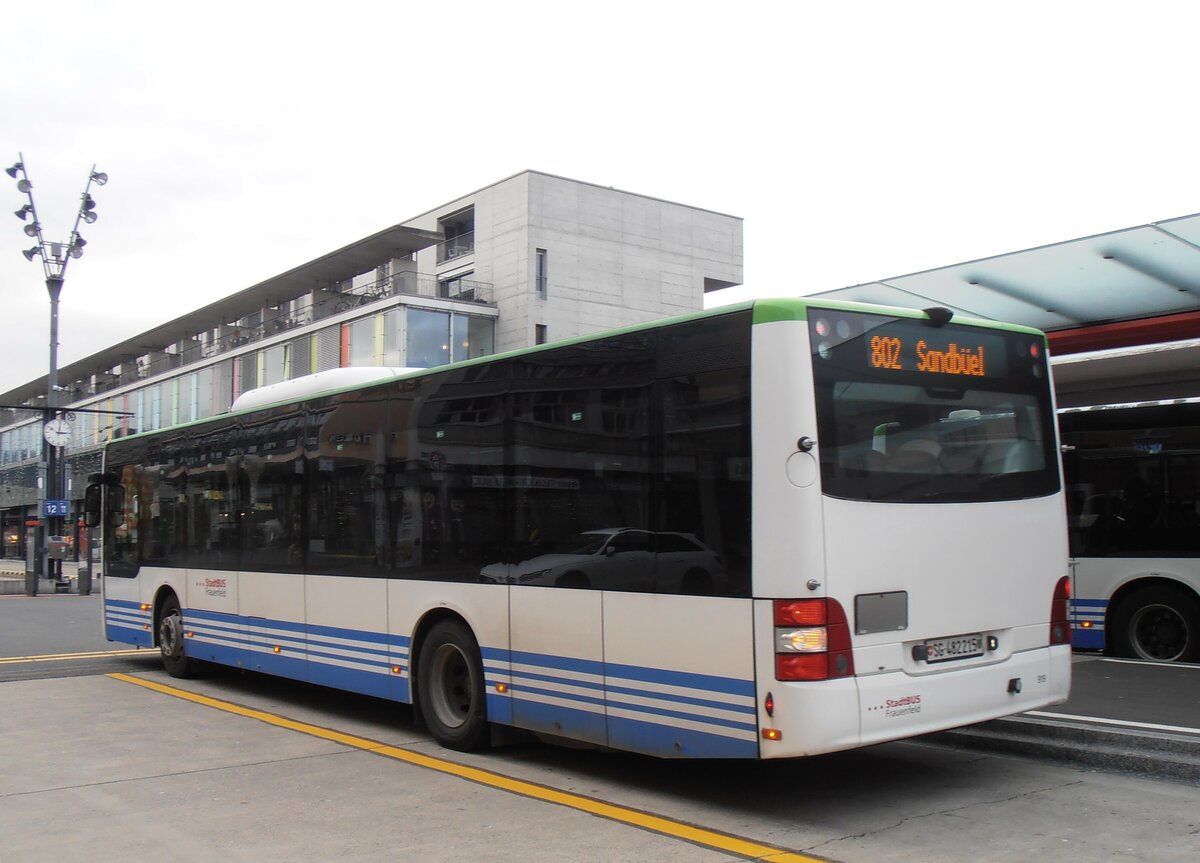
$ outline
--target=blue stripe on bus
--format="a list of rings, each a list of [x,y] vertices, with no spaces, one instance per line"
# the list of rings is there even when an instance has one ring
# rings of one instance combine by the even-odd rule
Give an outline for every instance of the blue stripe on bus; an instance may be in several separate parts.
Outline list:
[[[616,686],[610,683],[605,687],[607,692],[619,695],[644,697],[701,707],[731,711],[756,716],[756,710],[752,702],[748,704],[739,704],[693,696],[685,696],[679,694],[659,691]]]
[[[753,698],[756,694],[754,680],[731,678],[654,668],[606,663],[605,668],[606,676],[610,678],[623,678],[636,681]]]
[[[1104,633],[1102,629],[1094,628],[1082,629],[1084,628],[1075,628],[1072,633],[1071,644],[1073,648],[1085,649],[1103,649],[1105,645],[1104,640]]]
[[[106,598],[105,603],[106,608],[111,607],[129,608],[135,610],[142,611],[140,602]],[[144,613],[149,614],[147,609]]]
[[[487,711],[490,720],[649,754],[667,756],[757,757],[756,708],[742,699],[753,698],[755,681],[480,646],[488,688]],[[196,634],[187,641],[189,656],[337,688],[412,703],[409,676],[390,673],[394,665],[406,671],[412,640],[407,636],[186,608],[183,613],[188,630]],[[152,617],[138,602],[106,599],[106,621],[110,639],[151,647],[152,632],[139,628]],[[494,691],[495,682],[508,682],[511,688],[504,696]],[[606,708],[646,717],[610,716]],[[745,719],[709,715],[706,711],[722,711]],[[574,706],[547,704],[540,698],[566,702]],[[678,727],[680,721],[711,730]],[[691,694],[668,691],[662,687],[691,690]],[[114,619],[124,619],[128,627],[114,626]],[[561,672],[587,676],[583,679],[565,676]],[[509,663],[529,668],[511,669]]]
[[[588,674],[602,677],[604,673],[604,662],[600,661],[518,651],[509,651],[509,660],[514,664],[530,665],[557,670]]]
[[[152,621],[152,611],[142,609],[140,602],[112,599],[106,597],[104,603],[104,614],[105,636],[108,641],[126,643],[141,647],[153,647],[153,634],[149,627]]]
[[[1073,598],[1069,603],[1072,631],[1071,643],[1074,648],[1099,650],[1105,648],[1104,621],[1109,601],[1105,599],[1087,598]],[[1082,625],[1085,620],[1092,625],[1086,627]]]
[[[596,697],[554,689],[544,688],[533,686],[520,685],[514,686],[510,689],[514,696],[519,698],[527,694],[540,695],[571,701],[583,705],[591,705],[603,708],[605,704],[602,692]]]
[[[666,757],[748,758],[756,758],[759,753],[757,739],[739,739],[722,735],[611,716],[608,719],[608,746],[655,756]]]
[[[513,724],[528,729],[603,745],[607,742],[606,718],[602,710],[597,712],[513,697]]]
[[[510,656],[512,663],[589,674],[608,680],[627,680],[708,692],[753,698],[755,694],[754,680],[722,677],[657,668],[627,665],[567,657],[511,651]],[[580,681],[570,680],[574,684],[587,685]]]
[[[608,699],[606,705],[610,709],[619,709],[646,714],[652,716],[681,719],[733,729],[752,732],[757,732],[757,722],[749,723],[703,714],[699,714],[673,710],[641,704],[620,702],[612,699]]]

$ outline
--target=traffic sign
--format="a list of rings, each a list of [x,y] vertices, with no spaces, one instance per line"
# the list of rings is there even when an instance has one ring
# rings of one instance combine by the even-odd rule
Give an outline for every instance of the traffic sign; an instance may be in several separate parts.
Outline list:
[[[47,499],[44,501],[43,514],[46,517],[65,517],[69,515],[69,501],[65,500],[57,500]]]

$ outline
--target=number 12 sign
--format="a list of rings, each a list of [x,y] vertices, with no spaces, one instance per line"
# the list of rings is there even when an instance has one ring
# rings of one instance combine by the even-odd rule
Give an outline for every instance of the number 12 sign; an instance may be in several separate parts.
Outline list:
[[[69,513],[69,502],[65,500],[56,500],[46,499],[44,502],[44,509],[43,514],[47,517],[66,517]]]

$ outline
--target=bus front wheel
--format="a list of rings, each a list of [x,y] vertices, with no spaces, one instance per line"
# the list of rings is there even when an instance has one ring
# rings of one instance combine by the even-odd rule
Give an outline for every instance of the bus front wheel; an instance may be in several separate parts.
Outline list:
[[[1180,590],[1166,586],[1153,586],[1139,589],[1123,599],[1113,614],[1109,626],[1110,652],[1116,655],[1163,662],[1180,661],[1188,662],[1200,660],[1200,602]]]
[[[455,620],[443,620],[434,625],[424,640],[418,662],[418,677],[417,684],[420,710],[430,733],[442,746],[461,751],[468,751],[481,747],[488,737],[483,666],[477,642],[467,627]]]
[[[164,668],[174,678],[186,678],[191,676],[194,670],[193,662],[185,655],[185,635],[181,610],[177,598],[172,595],[163,602],[158,625],[158,641]]]

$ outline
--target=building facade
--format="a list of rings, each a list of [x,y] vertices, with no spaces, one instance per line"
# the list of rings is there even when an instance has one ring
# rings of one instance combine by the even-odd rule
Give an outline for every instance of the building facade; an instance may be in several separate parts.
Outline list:
[[[742,283],[742,225],[741,218],[528,170],[453,201],[59,369],[59,407],[70,412],[70,440],[62,450],[66,496],[72,501],[73,525],[88,474],[100,470],[102,445],[115,438],[203,419],[227,411],[238,396],[254,388],[336,368],[366,366],[429,367],[699,310],[706,292]],[[42,435],[47,376],[0,394],[0,405],[28,405],[29,409],[0,408],[0,522],[5,557],[27,557],[37,546],[46,450]]]

